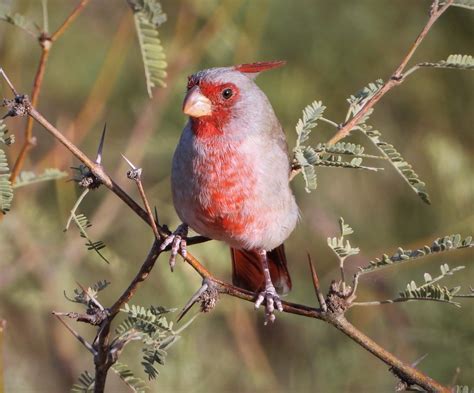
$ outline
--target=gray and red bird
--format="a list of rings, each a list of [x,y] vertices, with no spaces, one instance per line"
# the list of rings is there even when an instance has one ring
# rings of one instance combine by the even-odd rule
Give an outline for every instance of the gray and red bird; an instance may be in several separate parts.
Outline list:
[[[171,262],[173,266],[179,248],[185,253],[188,226],[201,235],[226,242],[231,248],[233,267],[233,281],[235,285],[259,293],[255,303],[256,309],[265,301],[265,321],[275,321],[274,308],[283,311],[279,293],[287,293],[291,287],[291,280],[287,269],[283,243],[294,229],[298,219],[298,208],[289,185],[290,165],[286,139],[281,126],[267,97],[254,81],[260,72],[281,66],[285,62],[273,61],[202,70],[189,77],[186,96],[183,105],[183,111],[189,118],[173,157],[171,180],[174,206],[183,224],[163,242],[162,249],[172,243]]]

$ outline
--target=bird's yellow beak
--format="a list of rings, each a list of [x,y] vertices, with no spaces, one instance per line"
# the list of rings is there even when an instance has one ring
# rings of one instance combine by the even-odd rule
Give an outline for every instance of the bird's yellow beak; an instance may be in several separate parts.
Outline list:
[[[199,86],[193,86],[187,93],[184,100],[183,105],[183,111],[186,115],[197,118],[210,115],[212,111],[212,105],[210,100],[201,93]]]

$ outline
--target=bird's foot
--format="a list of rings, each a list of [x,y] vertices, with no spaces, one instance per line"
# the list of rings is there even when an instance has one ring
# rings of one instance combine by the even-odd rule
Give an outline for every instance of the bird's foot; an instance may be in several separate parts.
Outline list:
[[[187,253],[187,245],[188,225],[183,223],[184,224],[179,225],[175,232],[167,237],[160,246],[160,250],[163,251],[171,244],[171,252],[169,262],[171,270],[172,272],[176,263],[176,255],[180,252],[184,259]]]
[[[266,285],[265,291],[260,292],[255,303],[255,308],[258,309],[265,300],[265,320],[264,324],[266,325],[270,322],[273,323],[276,318],[274,314],[275,307],[279,312],[283,312],[283,306],[280,298],[276,291],[274,286],[271,284]]]

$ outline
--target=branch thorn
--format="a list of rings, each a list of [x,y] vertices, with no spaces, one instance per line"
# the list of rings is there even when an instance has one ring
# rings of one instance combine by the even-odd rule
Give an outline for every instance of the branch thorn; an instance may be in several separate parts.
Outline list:
[[[105,137],[107,125],[105,122],[104,127],[101,136],[99,144],[97,153],[96,164],[101,165]]]
[[[307,252],[308,262],[310,269],[312,277],[313,285],[315,289],[316,295],[321,308],[323,312],[327,312],[327,305],[323,294],[321,291],[319,284],[319,279],[315,268],[313,264],[311,256],[309,252]]]

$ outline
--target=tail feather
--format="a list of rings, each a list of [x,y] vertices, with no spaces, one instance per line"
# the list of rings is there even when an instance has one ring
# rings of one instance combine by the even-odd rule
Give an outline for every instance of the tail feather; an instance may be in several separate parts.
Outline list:
[[[257,251],[242,250],[231,248],[232,263],[233,271],[232,278],[233,284],[241,288],[255,292],[263,290],[265,286],[265,282],[263,270]],[[271,278],[276,290],[280,294],[285,294],[291,290],[292,285],[290,275],[287,268],[287,262],[283,243],[274,250],[267,252],[267,257]]]

